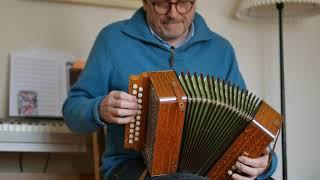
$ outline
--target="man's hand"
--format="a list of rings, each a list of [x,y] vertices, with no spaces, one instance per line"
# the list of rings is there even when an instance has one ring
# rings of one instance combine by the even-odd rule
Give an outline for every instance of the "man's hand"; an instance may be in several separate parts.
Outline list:
[[[246,176],[242,176],[238,174],[234,174],[232,175],[232,179],[239,180],[250,180],[254,179],[263,173],[268,167],[270,150],[268,146],[264,151],[262,156],[258,158],[251,158],[244,156],[239,157],[237,162],[236,165],[238,172],[246,174]]]
[[[136,97],[125,92],[117,91],[111,91],[102,101],[99,106],[99,110],[100,116],[102,120],[109,123],[124,124],[134,121],[134,115],[137,113],[138,107],[137,101]]]

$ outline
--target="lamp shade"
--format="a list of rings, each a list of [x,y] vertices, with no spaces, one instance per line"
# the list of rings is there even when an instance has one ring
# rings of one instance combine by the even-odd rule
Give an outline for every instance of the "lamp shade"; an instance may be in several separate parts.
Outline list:
[[[320,0],[240,0],[238,8],[236,12],[236,17],[243,20],[269,22],[273,22],[278,18],[277,10],[274,6],[278,3],[283,3],[285,7],[285,11],[283,13],[283,17],[285,21],[297,20],[306,17],[310,17],[315,15],[320,14]]]

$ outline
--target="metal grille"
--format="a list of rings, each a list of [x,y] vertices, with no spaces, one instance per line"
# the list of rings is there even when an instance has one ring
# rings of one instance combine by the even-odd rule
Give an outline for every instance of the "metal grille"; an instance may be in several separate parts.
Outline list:
[[[153,159],[153,152],[155,140],[155,135],[157,122],[159,109],[159,100],[156,94],[154,87],[151,84],[149,99],[148,112],[146,126],[146,134],[145,147],[142,153],[143,153],[144,159],[148,169],[150,171],[152,165],[151,163]]]

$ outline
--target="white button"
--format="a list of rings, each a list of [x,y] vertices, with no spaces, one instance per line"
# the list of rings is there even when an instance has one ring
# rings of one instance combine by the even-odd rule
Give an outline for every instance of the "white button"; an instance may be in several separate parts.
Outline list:
[[[130,125],[130,128],[134,128],[134,124],[132,122]]]
[[[140,121],[136,121],[136,125],[139,126],[140,125]]]
[[[134,133],[134,131],[135,130],[131,129],[130,128],[129,133]]]
[[[232,170],[237,170],[237,167],[236,166],[232,166]]]
[[[228,176],[229,174],[231,176],[233,173],[230,169],[228,172]]]
[[[139,87],[139,92],[143,92],[143,87]]]
[[[135,136],[139,136],[141,134],[139,132],[135,132]]]
[[[142,103],[142,99],[138,99],[138,103],[141,104]]]
[[[142,105],[138,104],[138,109],[142,109]]]
[[[133,139],[134,135],[133,134],[129,134],[129,139]]]
[[[138,93],[138,97],[141,98],[143,97],[143,94],[142,93]]]
[[[140,131],[140,127],[136,127],[135,129],[136,131]]]
[[[133,140],[131,138],[129,141],[129,144],[133,144]]]
[[[135,141],[139,141],[139,137],[135,137],[134,140]]]
[[[137,84],[133,84],[133,89],[137,89],[138,87],[138,85]]]
[[[137,117],[136,115],[136,120],[138,120],[138,122],[141,118],[142,117],[138,115]]]
[[[141,114],[141,110],[138,110],[137,113],[139,116]]]
[[[135,91],[134,89],[132,92],[133,95],[136,95],[137,93],[136,89]]]

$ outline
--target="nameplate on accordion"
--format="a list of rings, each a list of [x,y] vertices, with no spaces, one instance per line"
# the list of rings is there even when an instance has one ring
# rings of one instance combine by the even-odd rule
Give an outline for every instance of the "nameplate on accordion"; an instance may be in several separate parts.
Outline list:
[[[142,152],[149,174],[155,176],[178,172],[192,173],[203,176],[207,176],[211,179],[229,179],[236,170],[235,164],[239,156],[244,155],[251,157],[258,157],[268,145],[276,139],[282,124],[283,117],[265,102],[247,91],[225,81],[208,76],[182,73],[178,76],[174,71],[147,72],[130,76],[128,91],[137,97],[140,111],[135,115],[134,122],[125,125],[125,137],[124,147]]]

